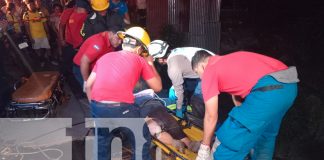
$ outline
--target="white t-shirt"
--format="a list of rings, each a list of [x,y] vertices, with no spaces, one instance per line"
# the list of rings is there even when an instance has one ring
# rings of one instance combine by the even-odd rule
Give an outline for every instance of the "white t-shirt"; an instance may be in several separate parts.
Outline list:
[[[184,89],[183,85],[185,77],[186,78],[199,78],[199,75],[197,74],[192,70],[191,63],[192,58],[196,52],[200,50],[204,50],[211,54],[211,55],[215,55],[212,52],[205,49],[194,47],[179,47],[181,48],[177,48],[173,49],[167,59],[168,71],[168,75],[171,80],[173,86],[176,93],[177,99],[177,106],[182,106],[184,97]]]

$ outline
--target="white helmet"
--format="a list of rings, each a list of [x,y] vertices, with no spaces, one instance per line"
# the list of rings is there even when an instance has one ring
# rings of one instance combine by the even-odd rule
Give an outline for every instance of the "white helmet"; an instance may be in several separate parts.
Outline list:
[[[148,47],[149,54],[154,58],[160,58],[164,57],[167,51],[169,46],[165,41],[159,40],[155,40],[151,42]]]

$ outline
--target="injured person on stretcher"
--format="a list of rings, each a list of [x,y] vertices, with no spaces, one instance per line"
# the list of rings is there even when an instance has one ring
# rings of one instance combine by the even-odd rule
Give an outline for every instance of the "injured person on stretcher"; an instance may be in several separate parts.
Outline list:
[[[170,114],[164,106],[155,106],[148,114],[145,120],[148,126],[151,135],[153,136],[163,143],[169,145],[171,145],[176,148],[179,152],[184,153],[185,148],[187,148],[193,152],[197,152],[199,148],[200,144],[200,141],[191,141],[186,135],[183,131],[181,127],[178,123],[176,119]]]

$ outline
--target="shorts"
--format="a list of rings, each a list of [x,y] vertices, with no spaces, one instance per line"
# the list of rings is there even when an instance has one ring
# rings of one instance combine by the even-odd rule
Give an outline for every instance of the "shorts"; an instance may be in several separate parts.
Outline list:
[[[49,49],[51,48],[49,44],[48,38],[46,37],[42,38],[33,38],[34,42],[33,47],[33,49],[40,49],[44,48],[45,49]]]

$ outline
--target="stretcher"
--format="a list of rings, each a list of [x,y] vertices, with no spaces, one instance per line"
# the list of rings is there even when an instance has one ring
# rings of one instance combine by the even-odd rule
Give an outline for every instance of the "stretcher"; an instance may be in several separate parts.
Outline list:
[[[187,123],[186,125],[190,126],[192,124],[196,127],[200,128],[201,130],[203,127],[203,119],[198,118],[192,114],[193,111],[192,106],[188,105],[186,110],[187,112],[186,111],[184,118],[185,116],[184,120],[185,119]],[[176,109],[176,104],[170,104],[172,105],[168,105],[167,108],[172,112],[174,112]]]
[[[21,118],[38,118],[42,119],[47,117],[51,117],[55,116],[56,112],[56,105],[62,103],[64,95],[63,89],[63,79],[59,72],[55,71],[45,71],[43,72],[33,72],[30,77],[21,81],[15,85],[15,90],[12,95],[12,99],[7,109],[7,113],[8,117]]]
[[[184,153],[179,152],[177,149],[170,145],[165,144],[160,141],[154,137],[153,138],[152,143],[156,145],[156,147],[159,147],[163,152],[165,154],[171,158],[171,159],[182,160],[193,160],[196,158],[197,154],[187,149],[186,148]],[[178,122],[180,126],[181,126],[183,131],[190,140],[195,141],[201,141],[203,137],[203,131],[200,127],[195,125],[194,123],[190,122],[190,119],[180,119],[174,116],[173,116]],[[173,106],[169,106],[166,108],[172,109]]]
[[[193,141],[201,141],[203,137],[203,132],[202,127],[196,125],[195,120],[196,119],[190,118],[178,119],[180,118],[176,117],[175,114],[176,104],[174,104],[168,103],[168,99],[166,98],[161,98],[157,95],[153,92],[155,91],[148,89],[150,90],[145,90],[134,94],[136,101],[137,105],[141,107],[142,109],[143,115],[147,115],[150,110],[146,110],[142,108],[150,108],[155,106],[156,105],[162,105],[162,106],[167,108],[168,112],[172,115],[181,127],[183,131],[188,138]],[[156,138],[157,137],[152,136],[152,142],[154,146],[161,149],[163,154],[170,158],[170,159],[183,160],[193,160],[196,158],[197,154],[187,149],[185,149],[184,153],[179,152],[176,148],[170,145],[166,144],[165,144]],[[192,112],[192,110],[191,106],[188,106],[186,115]],[[159,103],[152,103],[153,101]]]

